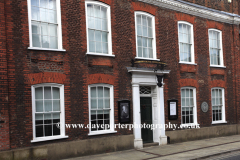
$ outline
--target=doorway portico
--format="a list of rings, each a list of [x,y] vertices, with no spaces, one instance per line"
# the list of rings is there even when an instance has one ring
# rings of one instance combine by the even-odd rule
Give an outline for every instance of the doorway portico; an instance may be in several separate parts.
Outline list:
[[[143,86],[150,86],[151,88],[151,93],[147,97],[151,97],[151,108],[152,116],[151,114],[152,122],[154,128],[152,132],[152,141],[155,142],[159,143],[159,145],[167,144],[167,137],[166,137],[164,128],[158,126],[162,126],[165,124],[164,103],[164,87],[163,78],[164,74],[169,74],[170,70],[156,70],[146,68],[128,67],[127,66],[128,72],[132,73],[132,84],[133,114],[134,134],[134,147],[137,148],[143,148],[143,143],[142,132],[141,127],[135,127],[137,126],[141,126],[142,122],[141,121],[141,110],[140,97],[146,97],[146,96],[140,94],[140,87]]]

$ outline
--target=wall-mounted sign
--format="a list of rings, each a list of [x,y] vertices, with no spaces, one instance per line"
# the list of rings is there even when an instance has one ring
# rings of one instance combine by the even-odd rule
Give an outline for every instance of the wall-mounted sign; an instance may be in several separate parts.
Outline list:
[[[168,100],[168,119],[171,120],[176,120],[178,117],[178,100],[172,99],[170,100]]]
[[[208,107],[209,109],[208,104],[207,102],[202,102],[201,106],[201,110],[205,113],[208,112]]]
[[[119,122],[122,123],[129,123],[130,121],[130,101],[128,100],[121,100],[123,101],[118,101],[118,108]]]

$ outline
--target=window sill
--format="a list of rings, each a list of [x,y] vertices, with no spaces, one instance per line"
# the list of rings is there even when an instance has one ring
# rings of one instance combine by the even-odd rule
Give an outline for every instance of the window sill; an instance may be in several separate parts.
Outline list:
[[[216,122],[212,122],[212,124],[223,124],[228,122],[226,121],[214,121]]]
[[[196,63],[192,63],[184,62],[178,62],[181,64],[185,64],[194,65],[198,65]]]
[[[115,57],[115,55],[106,54],[98,53],[86,53],[87,55],[100,56],[113,57]]]
[[[144,60],[159,61],[161,60],[159,59],[148,58],[136,57],[135,57],[135,59]]]
[[[31,140],[31,143],[39,142],[53,140],[61,139],[68,138],[68,136],[47,136],[49,137],[45,137],[33,138],[35,139]]]
[[[213,67],[220,68],[226,68],[226,66],[222,66],[210,65],[210,67],[215,68]]]
[[[30,50],[37,50],[50,51],[55,51],[62,52],[66,52],[66,50],[64,49],[56,49],[44,48],[30,47],[27,48]]]
[[[97,132],[92,132],[87,135],[89,136],[96,135],[109,134],[113,133],[117,133],[117,131],[95,131]]]

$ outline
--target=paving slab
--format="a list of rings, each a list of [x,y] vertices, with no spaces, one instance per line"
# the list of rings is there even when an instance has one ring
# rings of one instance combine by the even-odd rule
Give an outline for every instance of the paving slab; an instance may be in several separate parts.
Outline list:
[[[170,160],[174,159],[183,160],[188,160],[199,159],[230,152],[233,151],[240,150],[240,135],[235,135],[233,136],[220,137],[214,138],[201,140],[191,141],[180,143],[166,145],[149,147],[137,150],[133,149],[131,150],[115,152],[96,155],[80,157],[68,159],[66,160],[90,160],[88,159],[95,160],[124,160],[128,159],[133,160]]]

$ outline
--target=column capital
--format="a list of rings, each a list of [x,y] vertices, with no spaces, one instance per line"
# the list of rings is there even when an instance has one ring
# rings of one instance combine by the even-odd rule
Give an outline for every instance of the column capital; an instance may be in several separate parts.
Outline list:
[[[139,84],[137,83],[132,83],[132,87],[139,87]]]

